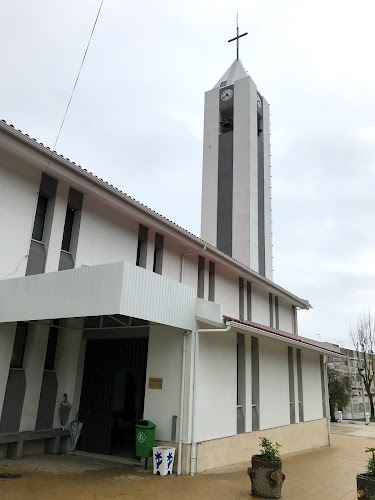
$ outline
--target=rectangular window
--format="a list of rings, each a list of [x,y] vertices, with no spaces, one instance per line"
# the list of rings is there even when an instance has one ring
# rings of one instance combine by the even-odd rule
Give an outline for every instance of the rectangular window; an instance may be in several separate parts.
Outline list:
[[[324,359],[323,355],[320,355],[320,367],[321,381],[322,401],[323,417],[326,417],[327,415],[326,395],[325,374]]]
[[[247,320],[250,321],[252,320],[252,311],[251,292],[251,282],[247,282]]]
[[[258,338],[254,337],[251,337],[251,379],[252,401],[252,431],[259,430],[260,421],[259,408],[259,349]]]
[[[215,265],[213,262],[209,262],[209,293],[208,300],[214,302],[215,300]]]
[[[57,342],[59,327],[58,329],[60,319],[55,319],[51,321],[51,325],[49,331],[48,341],[44,369],[47,370],[54,370],[55,359]]]
[[[292,316],[292,332],[294,335],[298,335],[297,320],[296,307],[294,306],[292,306],[291,314]]]
[[[197,294],[198,298],[204,298],[204,277],[205,259],[199,255],[198,260],[198,283]]]
[[[242,321],[244,321],[244,282],[243,278],[239,278],[239,319]]]
[[[293,353],[293,349],[292,347],[288,347],[288,361],[289,383],[289,390],[290,412],[290,423],[293,424],[295,423],[295,401],[294,370]]]
[[[298,388],[298,397],[299,401],[298,405],[299,409],[299,422],[303,422],[304,420],[303,396],[302,372],[302,367],[301,350],[297,348],[297,366]]]
[[[72,188],[70,188],[68,197],[68,201],[66,214],[63,235],[61,249],[67,252],[71,252],[71,247],[72,237],[75,219],[77,214],[82,208],[83,195],[79,192]]]
[[[237,434],[243,433],[245,430],[244,412],[245,404],[245,352],[244,335],[237,332]]]
[[[269,293],[269,316],[270,326],[272,329],[273,325],[273,297],[271,293]]]
[[[74,209],[68,207],[66,213],[66,215],[64,227],[61,249],[66,251],[69,252],[70,250],[70,246],[73,227],[74,215]]]
[[[47,210],[48,202],[48,198],[40,194],[39,194],[36,211],[33,229],[32,235],[32,239],[42,242],[43,240],[43,236],[45,221]]]
[[[155,233],[155,238],[154,257],[153,268],[153,272],[160,274],[162,274],[162,270],[163,250],[163,240],[164,240],[163,236],[157,233]]]
[[[147,251],[148,233],[148,228],[140,224],[139,226],[138,241],[136,261],[136,265],[140,267],[146,268]]]
[[[15,337],[11,359],[10,368],[23,368],[23,361],[28,329],[28,324],[24,322],[18,322],[17,324]]]
[[[279,297],[275,296],[275,328],[278,329],[279,329],[279,303],[278,298]]]

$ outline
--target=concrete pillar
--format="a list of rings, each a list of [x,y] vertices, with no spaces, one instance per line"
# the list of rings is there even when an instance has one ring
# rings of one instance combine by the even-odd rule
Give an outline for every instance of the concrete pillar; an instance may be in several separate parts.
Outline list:
[[[36,422],[43,376],[45,359],[48,340],[49,330],[50,326],[48,321],[29,324],[23,365],[25,371],[26,387],[23,409],[20,425],[20,431],[25,431],[34,430]]]
[[[251,355],[251,334],[245,334],[245,403],[244,407],[245,425],[245,432],[252,432],[252,378]]]
[[[85,343],[82,339],[83,318],[71,318],[60,322],[61,329],[59,333],[55,363],[58,386],[54,427],[61,427],[58,412],[59,403],[63,400],[63,394],[66,393],[68,401],[73,407],[70,416],[69,421],[73,420],[79,404],[80,392],[80,382],[82,378],[84,359],[84,349]]]
[[[16,322],[12,323],[0,323],[0,416],[1,416],[7,383],[14,341],[17,324]]]

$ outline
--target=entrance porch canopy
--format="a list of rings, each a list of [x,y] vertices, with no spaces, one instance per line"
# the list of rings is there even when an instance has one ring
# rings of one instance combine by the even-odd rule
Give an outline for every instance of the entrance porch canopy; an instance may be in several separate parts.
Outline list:
[[[125,262],[120,262],[29,276],[0,281],[0,323],[60,318],[82,317],[120,314],[191,331],[194,327],[196,303],[196,293],[193,288]]]

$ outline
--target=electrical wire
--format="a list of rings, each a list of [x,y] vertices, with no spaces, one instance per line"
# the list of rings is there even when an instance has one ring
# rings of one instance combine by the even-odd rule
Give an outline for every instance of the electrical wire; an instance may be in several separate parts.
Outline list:
[[[101,0],[101,3],[91,32],[85,52],[75,81],[64,115],[52,150],[52,155],[55,150],[58,141],[69,109],[76,87],[79,79],[84,62],[94,33],[96,26],[102,7],[104,0]],[[48,169],[51,160],[51,156],[48,163],[47,168]]]

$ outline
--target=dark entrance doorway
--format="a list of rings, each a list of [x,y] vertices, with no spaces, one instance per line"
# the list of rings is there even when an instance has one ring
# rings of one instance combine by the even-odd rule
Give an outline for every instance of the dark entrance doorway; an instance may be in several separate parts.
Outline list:
[[[143,416],[148,342],[148,338],[132,338],[124,339],[87,340],[84,371],[82,386],[79,417],[84,424],[78,446],[79,450],[104,454],[115,454],[135,458],[135,422]]]

